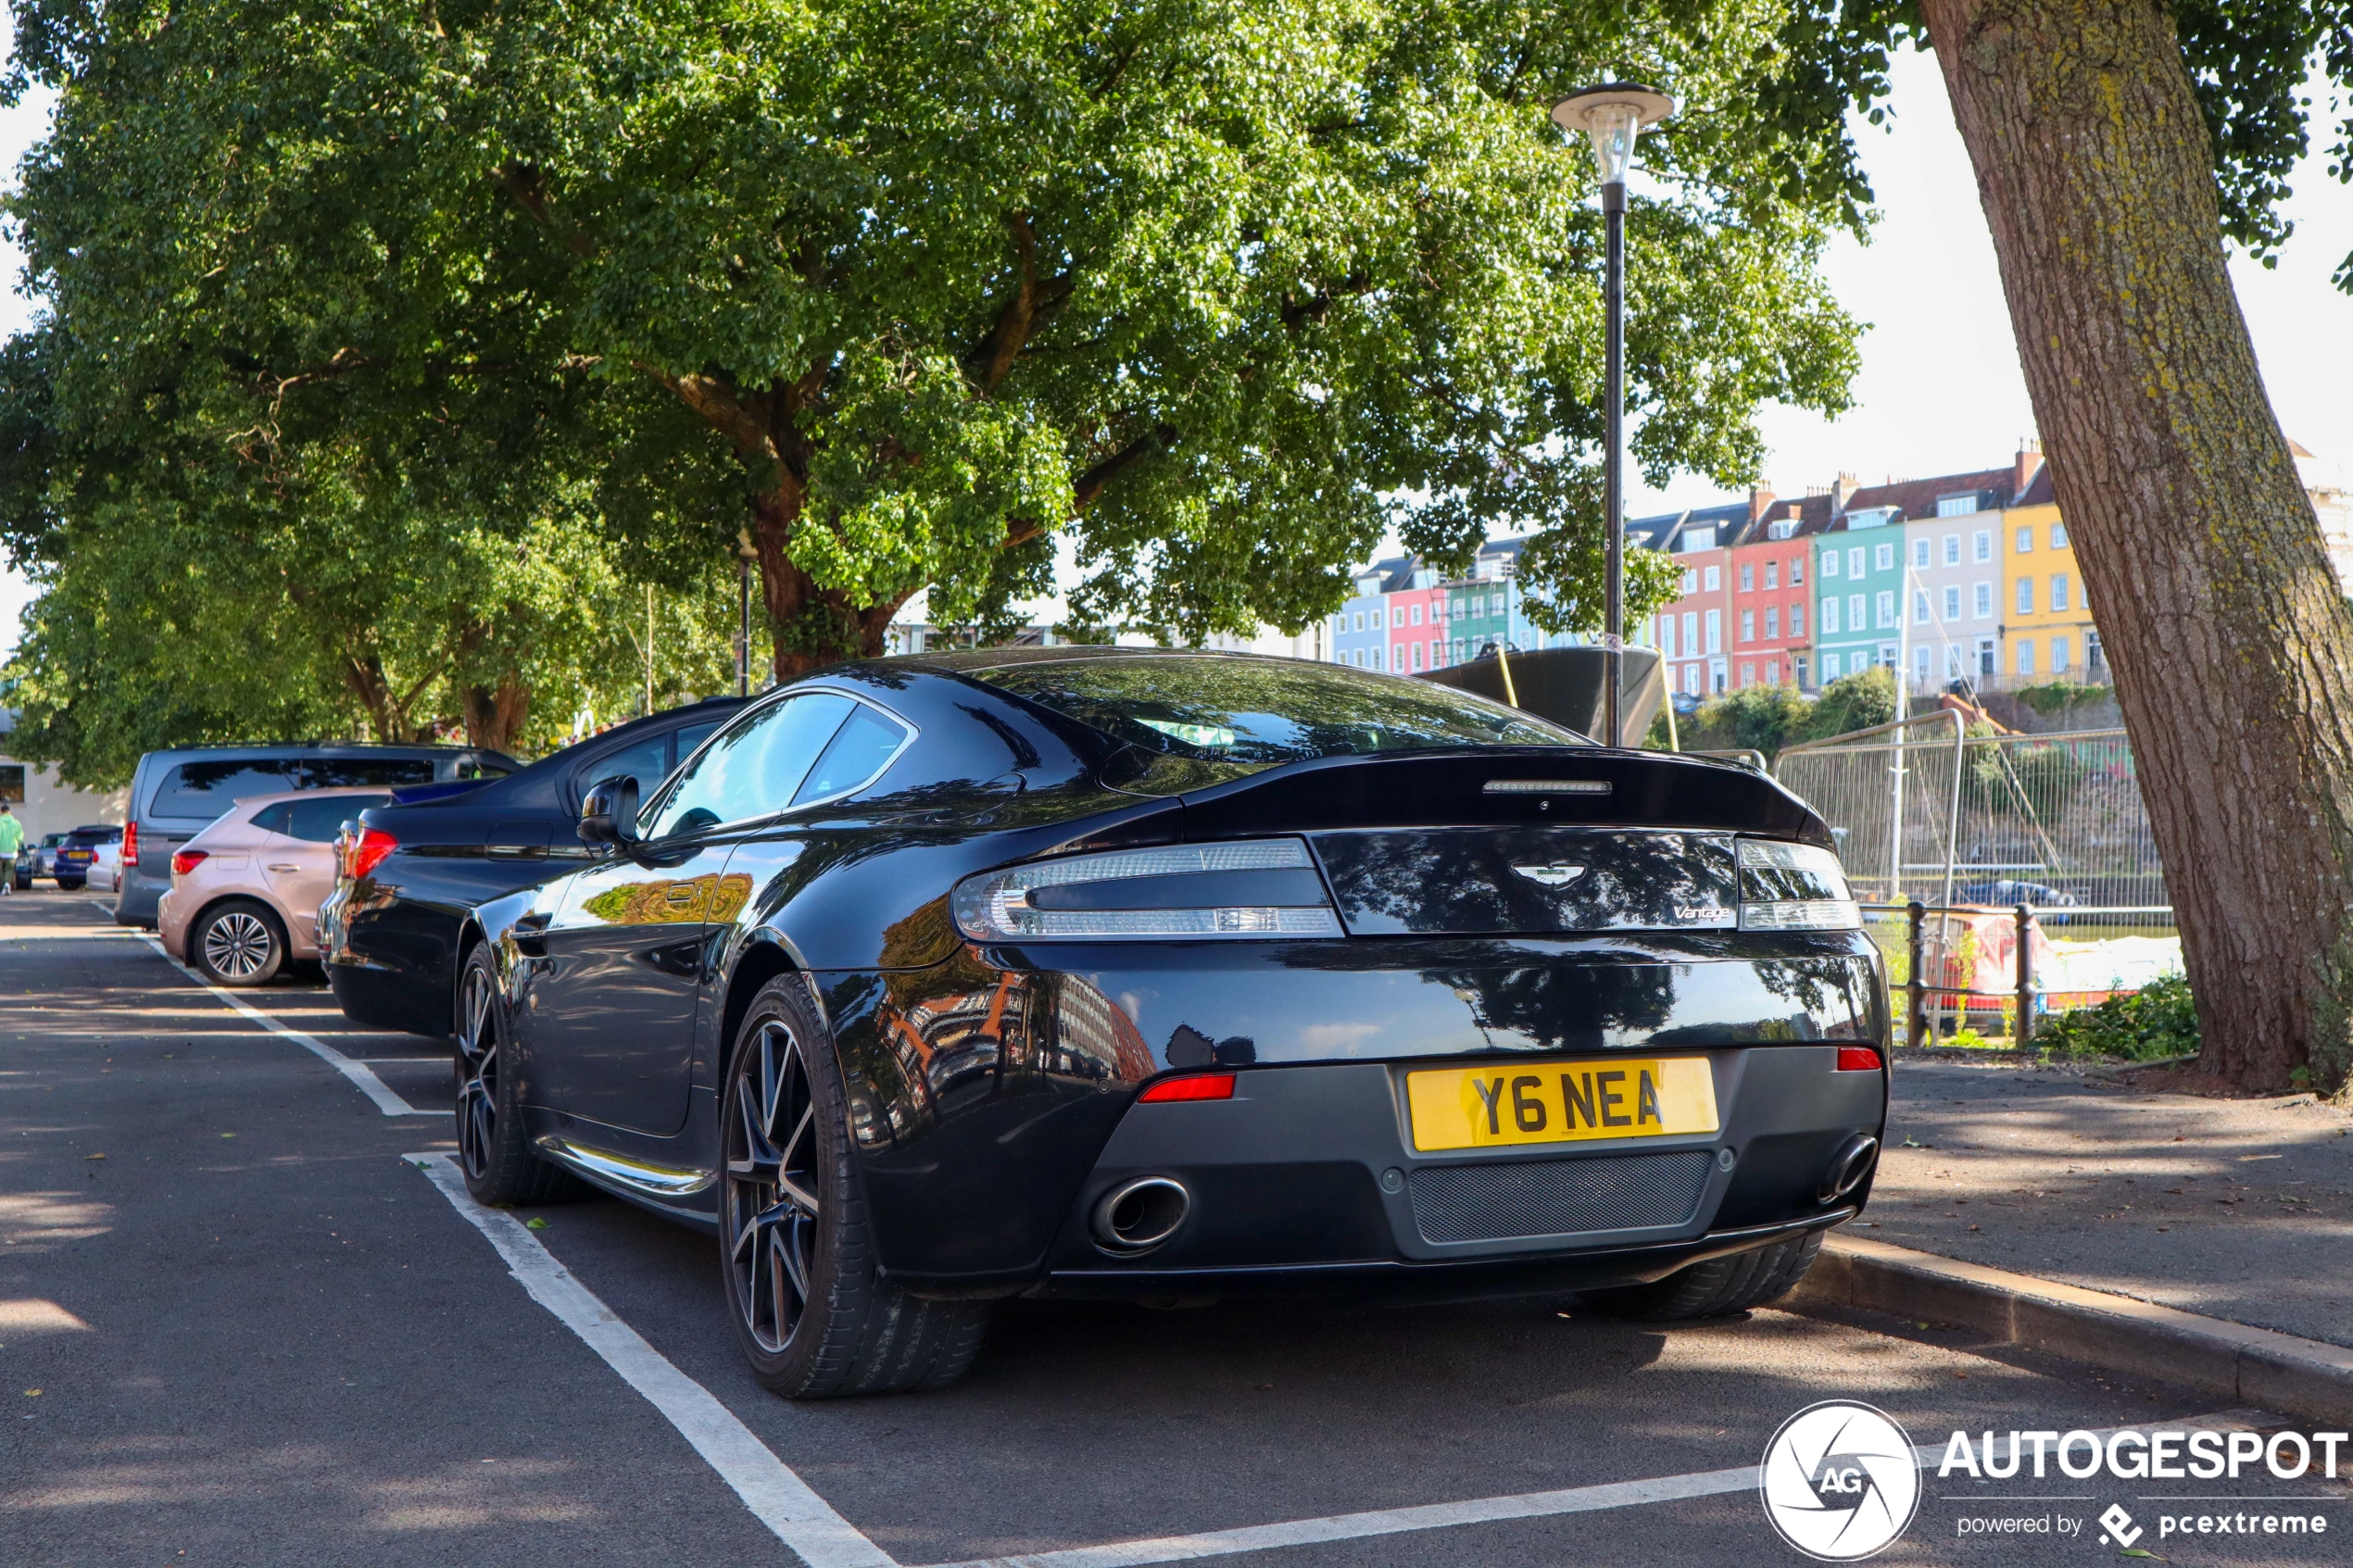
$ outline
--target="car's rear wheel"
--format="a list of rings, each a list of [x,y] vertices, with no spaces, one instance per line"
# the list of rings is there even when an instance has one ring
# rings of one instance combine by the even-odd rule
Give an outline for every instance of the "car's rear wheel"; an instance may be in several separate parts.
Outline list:
[[[1805,1276],[1823,1243],[1819,1231],[1741,1253],[1706,1260],[1650,1284],[1585,1292],[1580,1298],[1587,1306],[1605,1315],[1655,1321],[1681,1321],[1723,1316],[1763,1306],[1791,1292]]]
[[[469,1189],[477,1201],[492,1207],[546,1204],[580,1196],[585,1185],[570,1173],[540,1158],[530,1145],[520,1106],[497,997],[497,977],[488,946],[477,945],[470,953],[460,976],[453,1065],[456,1091],[455,1119],[460,1167]]]
[[[941,1387],[962,1375],[976,1354],[988,1320],[984,1303],[936,1301],[911,1296],[882,1279],[849,1144],[843,1087],[829,1035],[797,975],[774,979],[754,997],[739,1034],[722,1103],[721,1267],[736,1336],[758,1381],[780,1396],[805,1399]]]
[[[276,977],[285,966],[288,946],[284,930],[274,912],[263,905],[247,900],[230,900],[209,909],[198,918],[188,937],[188,951],[197,969],[216,984],[236,988],[264,985]]]

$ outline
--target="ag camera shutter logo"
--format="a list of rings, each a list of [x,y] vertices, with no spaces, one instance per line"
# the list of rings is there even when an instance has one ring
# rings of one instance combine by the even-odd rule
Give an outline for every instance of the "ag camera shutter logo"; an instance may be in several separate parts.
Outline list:
[[[1809,1406],[1784,1422],[1768,1443],[1760,1467],[1759,1488],[1766,1515],[1779,1535],[1793,1549],[1820,1562],[1850,1562],[1871,1556],[1899,1537],[1911,1522],[1920,1499],[1920,1479],[1913,1444],[1900,1425],[1880,1410],[1858,1402],[1831,1399]]]

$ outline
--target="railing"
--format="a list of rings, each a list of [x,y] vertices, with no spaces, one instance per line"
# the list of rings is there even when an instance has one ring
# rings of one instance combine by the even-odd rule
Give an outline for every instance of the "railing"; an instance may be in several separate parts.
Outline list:
[[[1940,1016],[1944,998],[1986,998],[2008,1003],[2015,1008],[2014,1046],[2019,1049],[2032,1048],[2035,997],[2042,991],[2034,978],[2032,940],[2038,915],[2078,917],[2171,917],[2169,906],[2053,906],[2041,909],[2022,902],[2010,908],[2014,923],[2013,985],[2006,991],[1990,991],[1927,983],[1930,941],[1926,932],[1926,916],[1982,915],[1992,911],[1984,905],[1930,905],[1913,898],[1902,904],[1867,903],[1861,906],[1866,914],[1900,913],[1906,917],[1906,975],[1904,987],[1906,997],[1906,1044],[1918,1048],[1933,1038],[1929,1014],[1931,995],[1937,997]]]

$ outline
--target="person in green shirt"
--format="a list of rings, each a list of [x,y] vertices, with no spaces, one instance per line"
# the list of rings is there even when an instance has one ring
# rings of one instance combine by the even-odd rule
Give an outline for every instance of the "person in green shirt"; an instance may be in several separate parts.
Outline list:
[[[0,800],[0,897],[12,896],[16,881],[16,861],[23,844],[25,834],[21,821],[15,816],[6,802]]]

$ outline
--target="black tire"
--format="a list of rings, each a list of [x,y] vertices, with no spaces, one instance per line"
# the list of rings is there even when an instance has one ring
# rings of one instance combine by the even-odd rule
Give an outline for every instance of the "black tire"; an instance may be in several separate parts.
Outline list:
[[[915,1298],[881,1279],[847,1131],[846,1098],[832,1041],[799,975],[773,979],[753,999],[738,1035],[721,1104],[720,1270],[736,1337],[758,1382],[781,1397],[808,1399],[939,1388],[963,1375],[978,1350],[988,1323],[986,1304]]]
[[[1588,1307],[1607,1316],[1669,1322],[1720,1317],[1763,1306],[1787,1294],[1802,1280],[1822,1246],[1822,1232],[1817,1231],[1797,1238],[1699,1262],[1650,1284],[1585,1292],[1579,1298]]]
[[[542,1205],[583,1197],[586,1184],[535,1154],[520,1110],[516,1075],[505,1070],[504,1019],[497,999],[497,977],[489,947],[477,944],[461,969],[458,995],[459,1012],[453,1055],[459,1162],[471,1195],[486,1206]]]
[[[206,909],[190,927],[186,940],[189,962],[209,980],[225,987],[248,988],[268,985],[282,972],[287,964],[288,939],[277,914],[267,906],[250,899],[229,899]]]

